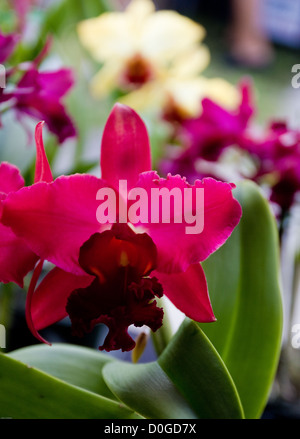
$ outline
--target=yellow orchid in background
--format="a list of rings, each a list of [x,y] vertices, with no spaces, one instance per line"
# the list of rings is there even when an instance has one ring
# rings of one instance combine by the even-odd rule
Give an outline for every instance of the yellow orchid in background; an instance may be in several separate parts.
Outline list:
[[[205,97],[211,97],[224,106],[234,107],[238,99],[238,93],[235,87],[221,78],[206,79],[201,74],[210,62],[210,54],[208,48],[201,43],[205,35],[205,29],[199,24],[175,11],[169,10],[156,10],[154,3],[150,0],[131,0],[125,11],[105,12],[98,17],[85,20],[78,24],[78,35],[82,44],[102,67],[92,80],[91,87],[92,94],[96,97],[103,98],[115,90],[120,90],[124,97],[117,99],[139,111],[151,108],[170,109],[188,117],[197,114],[201,108],[201,99]]]

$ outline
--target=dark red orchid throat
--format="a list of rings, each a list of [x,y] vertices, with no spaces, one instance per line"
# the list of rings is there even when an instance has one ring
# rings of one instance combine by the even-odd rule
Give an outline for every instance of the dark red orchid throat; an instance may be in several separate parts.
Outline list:
[[[72,325],[72,331],[74,335],[80,336],[92,330],[96,324],[103,323],[108,327],[109,331],[103,345],[98,349],[108,351],[120,349],[128,351],[134,348],[135,342],[128,333],[128,327],[132,324],[138,327],[146,325],[154,332],[162,326],[163,310],[156,305],[155,297],[161,297],[163,293],[162,287],[155,277],[149,277],[150,273],[155,269],[157,256],[156,247],[152,240],[146,233],[136,234],[127,224],[114,224],[111,230],[93,234],[80,250],[79,262],[84,271],[96,277],[88,287],[74,290],[68,298],[66,310],[70,317]]]

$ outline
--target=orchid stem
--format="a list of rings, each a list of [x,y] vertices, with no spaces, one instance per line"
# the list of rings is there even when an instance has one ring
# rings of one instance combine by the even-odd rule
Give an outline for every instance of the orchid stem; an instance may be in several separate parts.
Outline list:
[[[169,343],[173,335],[171,326],[169,318],[166,311],[166,307],[164,305],[164,312],[163,325],[155,332],[151,332],[151,334],[153,345],[157,355],[158,357],[162,353]],[[163,300],[161,298],[158,302],[159,305],[159,302]]]

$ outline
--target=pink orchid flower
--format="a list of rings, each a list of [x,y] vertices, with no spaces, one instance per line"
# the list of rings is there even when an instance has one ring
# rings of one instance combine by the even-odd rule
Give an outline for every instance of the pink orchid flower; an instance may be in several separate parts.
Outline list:
[[[10,227],[42,260],[47,260],[56,265],[36,287],[42,264],[37,265],[27,299],[27,322],[33,334],[44,342],[38,331],[70,315],[73,331],[78,335],[91,330],[98,323],[104,323],[109,327],[109,332],[101,349],[110,350],[115,349],[130,350],[135,346],[127,331],[130,324],[138,326],[145,324],[155,331],[162,324],[162,313],[153,299],[164,294],[184,313],[193,320],[201,322],[211,322],[215,320],[209,297],[205,275],[200,263],[225,242],[239,222],[242,208],[232,194],[233,185],[208,178],[191,185],[178,175],[161,179],[151,168],[150,144],[147,131],[142,119],[130,108],[116,103],[107,121],[102,138],[101,157],[101,178],[86,174],[62,176],[51,182],[41,182],[9,194],[3,202],[2,224]],[[189,187],[194,191],[198,188],[204,188],[204,230],[197,234],[186,234],[186,221],[181,223],[145,222],[141,220],[134,226],[134,231],[126,224],[100,224],[95,216],[98,207],[97,194],[100,189],[109,187],[117,193],[120,180],[126,180],[128,189],[141,188],[149,194],[152,188],[176,188],[182,192]]]
[[[7,87],[0,87],[0,104],[5,105],[6,109],[10,109],[14,111],[19,121],[23,120],[24,114],[38,120],[44,120],[50,132],[54,133],[61,144],[67,139],[76,136],[76,128],[72,119],[67,112],[63,99],[74,85],[74,76],[72,70],[68,68],[62,68],[52,71],[40,71],[40,64],[48,54],[50,49],[52,40],[49,38],[40,52],[32,61],[11,66],[6,68],[5,79],[7,83]],[[5,35],[0,32],[0,62],[9,62],[16,45],[20,38],[17,34],[11,34]]]
[[[250,122],[254,112],[251,82],[245,79],[239,84],[240,94],[240,102],[235,111],[230,111],[208,98],[202,99],[202,112],[198,117],[192,118],[187,118],[174,125],[175,135],[184,146],[182,150],[177,153],[169,154],[174,159],[167,158],[162,161],[159,167],[164,174],[169,172],[174,173],[184,173],[190,182],[200,178],[207,177],[208,173],[200,173],[196,165],[198,159],[203,159],[209,161],[216,162],[224,150],[233,145],[239,145],[244,142],[244,137],[249,127]]]

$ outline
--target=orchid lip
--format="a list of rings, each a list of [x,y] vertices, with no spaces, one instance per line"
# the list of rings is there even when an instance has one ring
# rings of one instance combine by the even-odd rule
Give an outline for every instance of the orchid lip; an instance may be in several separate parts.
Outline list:
[[[99,323],[105,324],[109,330],[103,345],[98,349],[108,351],[117,349],[130,350],[134,347],[135,343],[128,333],[128,327],[133,323],[136,327],[147,325],[155,332],[162,324],[163,310],[156,305],[155,297],[161,297],[163,291],[161,286],[155,277],[148,277],[156,264],[156,249],[154,243],[147,234],[137,235],[126,225],[115,224],[111,230],[95,234],[81,247],[79,261],[83,269],[89,274],[93,274],[95,278],[89,286],[72,291],[67,301],[66,310],[70,317],[72,325],[72,331],[74,335],[81,336],[85,333],[90,331]]]

